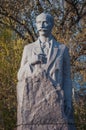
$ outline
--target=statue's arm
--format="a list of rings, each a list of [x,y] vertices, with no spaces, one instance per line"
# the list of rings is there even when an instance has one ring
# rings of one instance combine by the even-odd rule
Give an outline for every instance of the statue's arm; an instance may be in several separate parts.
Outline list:
[[[29,76],[31,74],[31,69],[30,69],[30,60],[28,62],[27,57],[28,59],[31,59],[31,56],[30,56],[30,51],[27,50],[27,46],[24,47],[23,54],[22,54],[22,60],[21,61],[20,67],[18,72],[17,77],[19,81],[25,78],[26,78],[27,74],[28,73]],[[27,55],[28,54],[28,55]],[[27,56],[28,56],[28,57]]]
[[[72,87],[71,74],[70,61],[70,57],[68,48],[66,47],[64,51],[63,60],[63,86],[65,101],[65,103],[67,107],[71,108],[72,96]]]

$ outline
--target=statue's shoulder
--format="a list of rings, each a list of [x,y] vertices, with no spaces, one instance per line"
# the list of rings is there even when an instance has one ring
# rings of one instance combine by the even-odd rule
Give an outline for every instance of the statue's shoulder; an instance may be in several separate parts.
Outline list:
[[[67,47],[68,46],[62,43],[58,43],[59,45],[59,49],[62,53],[63,54],[68,55],[69,51],[69,48]]]
[[[57,46],[60,50],[64,50],[68,47],[66,45],[57,41],[56,40],[55,45],[57,45]]]
[[[59,48],[62,49],[66,49],[67,46],[65,44],[61,43],[59,43]]]
[[[24,46],[24,49],[29,50],[27,49],[31,50],[29,49],[33,50],[32,49],[36,44],[36,40],[35,42],[29,43]]]

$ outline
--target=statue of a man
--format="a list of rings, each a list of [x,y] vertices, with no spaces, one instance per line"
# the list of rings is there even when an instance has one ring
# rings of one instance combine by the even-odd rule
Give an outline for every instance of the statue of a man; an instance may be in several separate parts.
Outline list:
[[[18,101],[20,105],[20,107],[22,107],[24,92],[23,93],[24,89],[23,83],[21,83],[24,79],[28,79],[30,78],[34,79],[34,77],[37,77],[41,72],[43,76],[46,75],[46,76],[52,84],[54,87],[59,86],[63,90],[64,96],[64,110],[65,116],[68,118],[70,116],[72,108],[72,86],[71,82],[70,63],[70,58],[68,49],[64,44],[60,44],[60,43],[56,41],[52,35],[52,29],[54,25],[54,20],[52,16],[50,14],[46,13],[41,13],[41,14],[37,16],[36,21],[37,30],[39,34],[38,40],[32,43],[25,46],[24,49],[22,57],[21,64],[20,68],[18,72],[18,80],[21,84],[20,87],[21,87],[19,91],[18,89]],[[75,130],[75,128],[71,129],[74,130]],[[47,130],[46,128],[43,130]],[[29,129],[30,128],[26,129],[29,130]],[[33,129],[36,130],[36,129],[37,128]],[[70,130],[69,127],[68,130]],[[26,130],[25,127],[24,129]],[[49,130],[51,130],[50,128]],[[46,80],[45,81],[46,83]]]

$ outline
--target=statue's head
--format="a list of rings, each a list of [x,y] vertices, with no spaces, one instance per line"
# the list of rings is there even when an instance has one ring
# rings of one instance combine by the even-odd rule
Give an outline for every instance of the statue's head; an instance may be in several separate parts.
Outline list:
[[[50,14],[46,13],[42,13],[36,17],[36,22],[37,30],[39,33],[39,35],[43,35],[46,36],[50,34],[52,30],[54,23],[54,19]]]

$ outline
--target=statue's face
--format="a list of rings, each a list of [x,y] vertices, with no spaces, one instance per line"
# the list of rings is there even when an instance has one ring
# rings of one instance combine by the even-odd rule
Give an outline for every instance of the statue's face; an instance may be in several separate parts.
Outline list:
[[[39,35],[47,36],[51,33],[52,27],[52,23],[49,17],[45,14],[41,15],[39,15],[36,20],[36,23],[37,29],[39,33]]]

